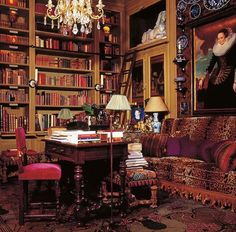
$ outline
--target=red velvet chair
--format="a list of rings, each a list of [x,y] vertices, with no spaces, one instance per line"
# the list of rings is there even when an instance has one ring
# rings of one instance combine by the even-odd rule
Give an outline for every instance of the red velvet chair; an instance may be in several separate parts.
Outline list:
[[[19,174],[18,176],[20,188],[19,213],[19,223],[20,225],[24,224],[25,219],[57,219],[59,211],[59,196],[60,194],[59,181],[61,177],[61,169],[58,164],[46,163],[36,163],[25,165],[23,165],[26,160],[27,151],[26,144],[25,133],[23,128],[20,127],[15,130],[16,135],[17,157],[18,166],[19,170]],[[28,196],[28,182],[31,181],[45,181],[43,180],[55,181],[55,202],[36,202],[32,203]],[[51,210],[45,210],[45,207],[50,208]],[[41,211],[39,213],[38,207]],[[52,210],[53,205],[54,209]]]
[[[7,183],[8,181],[8,177],[12,176],[16,176],[18,173],[17,168],[17,164],[16,160],[17,156],[17,149],[10,149],[8,150],[2,151],[0,155],[0,174],[2,181],[2,183]],[[41,158],[41,153],[31,149],[27,149],[26,154],[27,152],[27,162],[28,164],[32,163],[36,163],[40,162]]]

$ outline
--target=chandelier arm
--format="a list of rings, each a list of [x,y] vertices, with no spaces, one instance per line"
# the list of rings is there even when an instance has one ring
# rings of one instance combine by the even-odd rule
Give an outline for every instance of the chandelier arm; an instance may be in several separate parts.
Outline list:
[[[61,16],[59,15],[52,15],[51,12],[52,10],[51,9],[47,9],[47,13],[46,11],[47,15],[47,17],[48,17],[53,20],[55,20],[59,18]]]
[[[96,20],[102,18],[104,15],[104,10],[103,9],[99,9],[98,12],[98,13],[96,16],[94,13],[90,14],[90,16],[91,18]]]

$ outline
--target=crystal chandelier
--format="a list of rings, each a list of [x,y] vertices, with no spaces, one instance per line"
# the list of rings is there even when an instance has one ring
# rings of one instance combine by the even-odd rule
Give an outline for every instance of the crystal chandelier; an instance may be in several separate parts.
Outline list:
[[[59,29],[61,24],[62,28],[66,27],[70,30],[72,30],[73,34],[77,34],[79,31],[78,26],[80,26],[80,32],[88,34],[92,32],[92,21],[97,19],[97,29],[100,29],[100,24],[99,19],[104,17],[104,11],[103,9],[105,5],[103,5],[102,0],[98,0],[98,4],[96,6],[97,10],[97,14],[94,13],[91,4],[91,0],[58,0],[56,7],[52,2],[52,0],[48,0],[48,4],[46,5],[47,9],[47,13],[44,19],[44,25],[46,25],[46,20],[48,16],[51,20],[51,28],[54,29],[54,20],[57,20],[57,25]]]

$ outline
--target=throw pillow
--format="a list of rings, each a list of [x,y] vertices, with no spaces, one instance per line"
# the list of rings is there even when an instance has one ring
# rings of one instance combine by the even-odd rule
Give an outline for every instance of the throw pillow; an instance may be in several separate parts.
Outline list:
[[[225,141],[221,143],[214,153],[214,156],[213,156],[218,167],[224,172],[232,171],[235,170],[236,149],[236,141]]]
[[[198,159],[202,160],[208,163],[214,162],[213,153],[215,152],[212,150],[216,149],[217,145],[220,142],[215,142],[207,140],[205,140],[200,143],[202,144],[199,144],[198,153]]]
[[[193,158],[193,159],[197,158],[198,150],[198,148],[200,141],[193,141],[189,139],[189,136],[187,136],[183,137],[180,141],[180,150],[181,148],[180,154],[182,157]]]
[[[166,152],[167,156],[180,156],[181,152],[181,141],[189,140],[189,136],[184,136],[182,137],[169,137],[167,141],[167,150]]]

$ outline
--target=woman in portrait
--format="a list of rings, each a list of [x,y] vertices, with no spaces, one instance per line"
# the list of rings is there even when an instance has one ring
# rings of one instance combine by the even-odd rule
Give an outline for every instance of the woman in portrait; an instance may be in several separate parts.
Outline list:
[[[236,34],[232,32],[231,28],[224,28],[218,31],[216,41],[213,47],[213,54],[208,67],[207,66],[205,78],[199,79],[199,88],[200,90],[204,88],[206,89],[204,100],[204,108],[208,109],[221,108],[236,108],[236,75],[235,71],[236,65]]]

